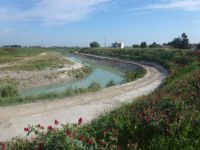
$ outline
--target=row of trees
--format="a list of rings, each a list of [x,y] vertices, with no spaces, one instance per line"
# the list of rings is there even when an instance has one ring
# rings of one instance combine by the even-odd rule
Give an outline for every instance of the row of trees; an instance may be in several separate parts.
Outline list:
[[[161,45],[156,43],[157,42],[154,42],[148,46],[146,42],[142,42],[140,45],[136,44],[135,44],[131,47],[136,48],[148,48],[146,47],[153,48],[161,48],[162,46]]]
[[[183,49],[189,49],[190,47],[190,45],[188,37],[184,32],[181,36],[182,37],[178,37],[176,38],[172,41],[167,44],[174,47],[174,48]]]
[[[165,43],[162,45],[158,44],[155,42],[151,43],[153,44],[147,45],[147,43],[145,42],[140,43],[142,44],[135,44],[131,47],[136,48],[161,48],[162,46],[175,48],[180,49],[189,49],[191,48],[191,44],[189,42],[188,35],[187,37],[186,33],[183,33],[181,36],[176,38],[170,42],[166,43]],[[92,42],[91,44],[90,42],[90,47],[92,48],[96,48],[100,47],[100,44],[97,42]],[[200,49],[200,42],[196,47],[196,49]]]

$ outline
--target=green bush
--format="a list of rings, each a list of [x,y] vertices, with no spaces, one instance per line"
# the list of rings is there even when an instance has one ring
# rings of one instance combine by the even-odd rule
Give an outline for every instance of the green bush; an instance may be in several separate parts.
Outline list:
[[[89,88],[88,86],[89,91],[97,91],[101,89],[101,87],[99,83],[94,81],[89,85]]]
[[[6,85],[8,86],[5,86],[0,89],[1,97],[14,97],[19,95],[17,88],[11,85]]]
[[[110,80],[107,84],[106,87],[109,87],[117,85],[116,84],[114,80]]]

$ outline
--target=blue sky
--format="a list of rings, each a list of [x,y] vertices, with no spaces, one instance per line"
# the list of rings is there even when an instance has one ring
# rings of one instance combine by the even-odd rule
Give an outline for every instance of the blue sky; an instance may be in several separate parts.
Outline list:
[[[155,41],[159,43],[167,42],[180,35],[184,32],[189,36],[191,42],[200,42],[200,0],[0,0],[0,45],[12,44],[31,45],[54,46],[52,45],[81,46],[87,46],[92,41],[97,41],[104,45],[105,38],[108,46],[111,42],[119,41],[123,41],[127,46],[145,41],[149,44]]]

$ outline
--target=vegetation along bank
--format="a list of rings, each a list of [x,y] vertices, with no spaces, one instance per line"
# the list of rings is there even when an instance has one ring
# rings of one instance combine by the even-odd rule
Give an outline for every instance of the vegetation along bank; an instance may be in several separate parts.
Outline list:
[[[198,149],[200,145],[200,111],[200,101],[199,97],[200,93],[200,75],[199,71],[200,67],[200,57],[198,52],[194,51],[172,50],[168,51],[160,49],[104,49],[88,49],[81,52],[118,57],[120,57],[124,59],[143,60],[151,61],[159,63],[167,67],[170,73],[164,85],[151,94],[139,98],[135,101],[129,104],[126,104],[108,113],[104,114],[100,117],[85,125],[81,126],[84,118],[80,118],[77,122],[77,124],[71,125],[70,124],[64,125],[62,130],[54,128],[51,126],[48,127],[48,132],[45,133],[39,132],[44,128],[39,125],[29,127],[24,129],[27,134],[34,132],[36,133],[37,137],[31,140],[16,139],[8,143],[2,143],[5,147],[19,149],[119,149],[117,150],[123,149],[127,150],[140,149]],[[55,120],[55,124],[59,124],[59,121]]]

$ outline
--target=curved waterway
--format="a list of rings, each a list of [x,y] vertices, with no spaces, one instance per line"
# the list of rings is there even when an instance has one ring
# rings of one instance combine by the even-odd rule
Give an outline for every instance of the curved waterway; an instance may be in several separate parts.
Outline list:
[[[119,85],[124,83],[124,73],[118,70],[119,69],[114,69],[111,67],[104,65],[99,64],[93,61],[93,60],[83,58],[76,56],[72,55],[68,57],[68,58],[74,61],[81,62],[81,63],[90,67],[91,67],[92,71],[93,72],[86,77],[82,79],[64,83],[56,84],[45,86],[27,89],[20,91],[21,95],[26,96],[34,96],[40,94],[54,92],[62,92],[69,88],[86,88],[94,81],[98,82],[101,86],[101,87],[105,87],[107,83],[111,80],[115,81],[115,83]]]

